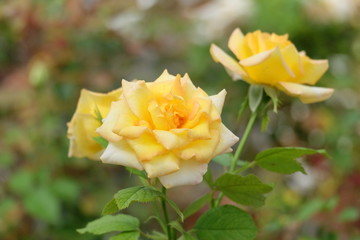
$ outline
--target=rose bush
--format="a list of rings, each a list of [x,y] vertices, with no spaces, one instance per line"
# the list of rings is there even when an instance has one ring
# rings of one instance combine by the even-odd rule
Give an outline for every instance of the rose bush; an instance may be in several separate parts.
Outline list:
[[[231,151],[231,146],[238,141],[237,137],[222,124],[220,116],[226,93],[225,89],[213,96],[209,96],[201,89],[194,86],[188,75],[181,77],[180,75],[174,76],[165,71],[155,82],[147,82],[140,80],[130,82],[123,79],[122,84],[123,91],[118,101],[112,103],[108,115],[104,118],[103,123],[96,131],[109,142],[107,147],[100,158],[105,163],[117,164],[134,168],[141,170],[145,170],[149,178],[159,178],[161,183],[168,188],[180,185],[187,185],[200,183],[210,160],[216,155]]]
[[[76,110],[71,120],[68,124],[68,138],[70,139],[69,156],[72,157],[87,157],[96,160],[100,160],[100,156],[104,148],[93,138],[99,137],[95,130],[102,125],[101,118],[107,115],[112,101],[117,101],[123,91],[120,88],[106,94],[98,93],[82,89]]]
[[[240,29],[235,29],[229,38],[228,45],[229,49],[234,53],[238,60],[231,57],[217,46],[213,44],[210,50],[212,56],[215,61],[221,63],[228,71],[234,80],[242,79],[251,84],[255,84],[266,85],[282,91],[289,95],[297,97],[304,103],[311,103],[325,100],[332,95],[334,89],[308,86],[304,84],[314,85],[325,72],[328,68],[328,60],[314,60],[309,58],[304,51],[299,52],[291,41],[288,40],[288,35],[281,35],[271,34],[259,31],[249,33],[244,36]]]

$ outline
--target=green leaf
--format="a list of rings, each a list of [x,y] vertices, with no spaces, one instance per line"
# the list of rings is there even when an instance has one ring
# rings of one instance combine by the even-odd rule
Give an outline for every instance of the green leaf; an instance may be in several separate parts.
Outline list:
[[[339,218],[338,216],[340,222],[347,222],[356,221],[360,216],[360,212],[358,208],[352,207],[347,207],[340,213]]]
[[[297,218],[298,221],[305,221],[309,219],[318,212],[322,210],[324,206],[324,201],[320,199],[314,199],[312,200],[307,202],[303,205],[301,207],[296,218]]]
[[[97,105],[95,103],[95,108],[94,112],[96,117],[96,120],[100,122],[102,125],[103,121],[102,123],[103,117]]]
[[[182,222],[183,220],[184,222],[184,216],[182,212],[180,210],[176,203],[170,199],[166,196],[163,195],[164,198],[167,202],[175,211],[180,217]]]
[[[217,240],[221,239],[232,240],[250,240],[255,239],[257,231],[256,226],[252,218],[249,214],[234,206],[229,205],[226,205],[215,208],[209,210],[200,217],[196,223],[194,229],[199,240]]]
[[[121,233],[118,235],[112,237],[108,240],[138,240],[140,236],[140,232],[136,231],[132,231],[134,232],[127,232]]]
[[[269,122],[269,114],[266,110],[266,113],[265,111],[262,117],[261,124],[261,130],[264,132],[267,130]]]
[[[278,92],[275,88],[266,86],[265,85],[264,89],[266,93],[271,99],[273,103],[273,110],[276,114],[277,112],[277,110],[280,103],[278,96]]]
[[[226,167],[230,166],[232,158],[232,154],[228,153],[223,154],[219,155],[212,159],[212,161],[213,161],[223,166],[227,166]]]
[[[153,231],[152,234],[148,234],[148,238],[152,239],[153,240],[168,240],[167,236],[165,234],[155,231]]]
[[[55,180],[51,186],[54,193],[57,197],[67,202],[75,202],[79,195],[79,185],[74,181],[68,178],[60,178],[56,180]]]
[[[116,203],[115,199],[113,199],[107,203],[103,209],[101,215],[106,215],[113,214],[119,211],[119,209]]]
[[[24,170],[20,170],[16,172],[15,173],[15,174],[11,176],[9,184],[10,189],[15,193],[20,195],[22,196],[27,194],[32,193],[32,192],[34,188],[34,176],[31,172]]]
[[[209,194],[206,194],[190,204],[183,212],[184,216],[185,219],[190,216],[197,212],[198,211],[203,207],[209,202],[211,201],[211,193],[207,193]]]
[[[149,202],[155,200],[157,197],[162,196],[162,193],[154,189],[148,187],[142,186],[138,186],[136,187],[132,187],[120,190],[114,196],[115,201],[117,206],[119,210],[121,210],[128,207],[133,201],[145,203],[143,202]]]
[[[106,148],[108,145],[108,141],[102,137],[100,136],[95,136],[97,137],[93,137],[94,142],[95,141],[103,147]]]
[[[77,231],[82,234],[87,233],[96,234],[94,235],[99,235],[110,232],[117,231],[137,231],[139,228],[139,220],[136,218],[132,216],[121,214],[113,216],[114,215],[107,215],[88,223],[85,228],[79,229]]]
[[[212,173],[209,167],[207,171],[204,175],[203,178],[203,179],[208,185],[212,190],[213,184],[213,180]]]
[[[256,111],[261,102],[263,95],[263,86],[261,85],[251,84],[249,90],[249,106],[251,111],[254,112]]]
[[[265,201],[265,197],[262,195],[271,191],[272,187],[268,185],[264,184],[254,175],[243,176],[235,175],[228,173],[226,173],[217,179],[215,183],[216,189],[222,191],[227,197],[236,202],[244,205],[258,207],[262,206]]]
[[[49,223],[57,223],[60,218],[61,213],[60,210],[60,204],[58,199],[49,191],[45,189],[41,189],[34,191],[25,197],[24,202],[25,209],[34,217]]]
[[[143,178],[147,180],[150,179],[147,176],[146,172],[144,171],[139,170],[134,168],[128,167],[126,167],[126,170],[132,174],[136,175]]]
[[[237,120],[238,122],[241,118],[244,111],[248,105],[249,99],[249,98],[247,95],[240,106],[237,117]]]
[[[182,233],[186,232],[185,231],[181,225],[178,221],[173,221],[169,223],[170,226],[178,231],[178,232]]]
[[[177,239],[180,240],[195,240],[197,239],[193,237],[193,236],[186,232],[184,232],[182,236],[179,238]]]
[[[304,169],[299,162],[295,160],[300,157],[305,155],[316,154],[320,154],[327,155],[326,150],[317,150],[305,148],[295,147],[278,147],[276,148],[271,148],[261,152],[255,156],[255,160],[258,166],[271,171],[284,174],[291,174],[295,172],[299,171],[306,174]]]

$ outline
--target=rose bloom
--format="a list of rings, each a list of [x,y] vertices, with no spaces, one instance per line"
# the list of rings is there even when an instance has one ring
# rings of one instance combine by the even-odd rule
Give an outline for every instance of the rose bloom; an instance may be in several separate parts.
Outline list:
[[[194,86],[188,75],[181,77],[180,75],[174,76],[165,71],[155,82],[147,82],[140,80],[131,82],[122,80],[122,94],[118,101],[112,103],[108,114],[104,120],[102,126],[97,129],[98,133],[110,143],[100,158],[105,163],[117,164],[134,168],[141,170],[145,170],[149,178],[158,178],[163,185],[168,188],[180,185],[190,185],[200,183],[207,170],[207,166],[210,160],[217,155],[232,151],[231,146],[238,141],[237,137],[222,124],[220,116],[226,93],[225,89],[213,96],[209,96],[201,89]]]
[[[215,61],[221,63],[228,71],[234,80],[242,79],[251,84],[258,84],[272,87],[284,92],[288,95],[298,97],[303,103],[311,103],[326,100],[332,95],[334,89],[308,86],[304,84],[314,85],[325,72],[328,68],[328,60],[314,60],[309,58],[304,51],[299,52],[293,44],[288,39],[288,35],[280,35],[265,33],[258,31],[244,35],[239,29],[235,29],[229,38],[228,45],[229,49],[234,53],[238,60],[231,57],[217,46],[213,44],[210,50],[212,56]]]
[[[82,89],[76,110],[71,120],[68,124],[68,137],[70,140],[69,157],[87,157],[96,160],[100,160],[100,156],[104,149],[99,143],[94,140],[95,137],[101,137],[96,133],[96,129],[102,125],[101,116],[105,116],[108,114],[110,107],[112,101],[118,100],[121,95],[122,90],[120,89],[115,90],[106,94],[98,93]]]

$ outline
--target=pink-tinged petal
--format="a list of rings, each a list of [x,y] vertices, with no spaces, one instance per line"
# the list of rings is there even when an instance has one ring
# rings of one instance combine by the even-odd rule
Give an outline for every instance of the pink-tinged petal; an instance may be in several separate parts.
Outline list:
[[[249,75],[253,82],[260,84],[275,85],[279,81],[286,81],[291,78],[296,77],[284,60],[281,53],[280,48],[276,47],[275,48],[255,55],[241,61],[239,62]]]
[[[100,158],[102,162],[110,164],[122,165],[123,166],[135,168],[139,170],[143,170],[142,166],[138,160],[135,154],[128,144],[124,141],[118,141],[120,142],[113,143],[109,143],[103,154],[102,154]]]
[[[180,163],[180,167],[178,171],[164,176],[159,177],[161,184],[167,188],[170,188],[183,185],[192,185],[199,184],[203,179],[203,175],[207,172],[208,164],[206,163],[200,163],[196,161],[192,161],[190,160],[188,161],[181,161]]]
[[[134,114],[138,117],[143,120],[149,121],[150,120],[150,116],[147,107],[149,102],[153,100],[155,100],[153,95],[152,93],[148,88],[145,81],[140,80],[132,82],[129,82],[125,80],[122,80],[123,94],[124,97],[129,107]]]
[[[329,60],[313,60],[308,57],[303,53],[302,53],[300,57],[301,59],[303,74],[298,77],[296,81],[296,82],[306,84],[314,85],[321,77],[327,70],[329,66],[328,61]]]
[[[226,127],[224,124],[221,124],[220,135],[220,140],[213,154],[213,157],[217,156],[217,155],[232,151],[231,146],[233,146],[237,141],[238,143],[239,138],[235,135],[228,129]]]
[[[216,95],[210,96],[210,98],[215,107],[219,114],[221,114],[223,107],[225,99],[227,93],[225,89],[224,89]]]
[[[238,59],[240,59],[242,58],[241,49],[242,48],[240,48],[243,42],[244,36],[240,29],[238,28],[236,28],[232,33],[229,39],[228,44],[229,49],[233,52]]]
[[[240,64],[227,54],[217,46],[213,44],[212,43],[210,50],[211,55],[215,62],[219,62],[220,63],[227,69],[234,80],[238,80],[241,79],[246,80],[248,79],[248,75],[244,69],[242,68]]]
[[[153,130],[154,135],[157,141],[162,145],[168,150],[177,149],[175,148],[180,148],[189,143],[191,139],[186,135],[188,135],[187,131],[177,131],[177,132],[158,130]]]
[[[152,160],[155,157],[163,154],[167,151],[162,145],[158,143],[156,139],[152,134],[148,132],[144,132],[141,136],[135,139],[126,139],[127,143],[129,144],[136,154],[138,158],[141,162],[146,161]]]
[[[294,83],[284,82],[280,82],[275,86],[278,88],[288,94],[288,95],[297,97],[304,103],[313,103],[323,101],[329,98],[333,94],[334,90],[334,89],[329,88],[317,87],[308,86],[300,84]]]
[[[168,153],[155,157],[148,161],[146,161],[142,163],[147,174],[149,178],[153,178],[162,176],[173,173],[179,170],[179,160],[173,153],[169,152]]]

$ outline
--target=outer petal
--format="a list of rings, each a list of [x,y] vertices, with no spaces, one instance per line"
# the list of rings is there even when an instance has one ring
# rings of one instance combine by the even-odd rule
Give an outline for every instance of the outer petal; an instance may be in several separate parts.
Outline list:
[[[240,61],[240,63],[249,75],[253,82],[260,84],[275,85],[279,81],[285,81],[296,76],[294,74],[285,62],[282,56],[280,49],[276,46],[274,49],[264,52],[255,55],[244,60]]]
[[[228,129],[226,127],[224,124],[221,124],[220,135],[220,140],[213,154],[213,157],[217,156],[217,155],[225,153],[231,151],[231,146],[233,146],[237,141],[238,143],[239,138],[235,135]]]
[[[233,52],[238,59],[242,59],[242,56],[240,46],[241,46],[243,42],[244,36],[240,29],[238,28],[236,28],[232,33],[229,39],[228,44],[229,49]]]
[[[281,53],[283,57],[283,58],[287,65],[291,70],[295,77],[301,76],[303,73],[303,68],[301,63],[300,56],[296,48],[293,44],[291,44],[281,49]],[[288,79],[293,82],[297,82],[298,81],[293,78]]]
[[[210,96],[210,98],[215,107],[219,114],[221,114],[225,99],[225,97],[227,93],[225,89],[224,89],[216,95]]]
[[[116,127],[120,127],[117,125],[120,124],[127,126],[132,126],[133,122],[137,121],[137,117],[131,112],[126,104],[126,103],[122,98],[122,100],[115,102],[112,103],[110,109],[109,113],[105,119],[103,119],[103,124],[96,130],[98,134],[99,134],[103,137],[109,141],[113,142],[117,142],[123,138],[117,134],[113,132]],[[122,119],[119,118],[124,118]]]
[[[289,95],[297,97],[304,103],[312,103],[326,100],[327,99],[333,94],[334,90],[334,89],[329,88],[317,87],[312,87],[300,84],[294,83],[284,82],[280,82],[275,86],[278,88],[283,91]]]
[[[140,80],[133,82],[129,82],[125,80],[122,81],[123,91],[123,95],[129,107],[134,114],[138,117],[143,120],[150,121],[151,119],[147,107],[148,109],[148,103],[153,100],[154,100],[154,96],[148,88],[145,82]]]
[[[68,130],[68,137],[70,140],[69,157],[88,157],[94,160],[99,160],[100,155],[103,148],[92,138],[98,136],[95,131],[99,125],[99,121],[91,114],[86,114],[78,113],[74,115],[72,121],[68,125],[69,129]]]
[[[301,61],[303,70],[303,74],[298,78],[297,78],[296,82],[300,83],[311,84],[309,85],[314,85],[327,70],[329,65],[327,60],[313,60],[303,54],[302,56],[301,54]]]
[[[166,81],[164,82],[172,80],[176,77],[173,75],[169,74],[167,70],[165,69],[163,72],[154,82],[159,82]]]
[[[229,69],[230,74],[234,80],[245,79],[243,80],[248,80],[248,75],[244,69],[242,68],[240,64],[227,54],[217,46],[213,44],[212,43],[210,50],[211,55],[215,62],[220,62],[228,71]]]
[[[103,154],[102,154],[100,158],[104,163],[114,164],[135,168],[140,170],[144,170],[133,151],[127,143],[123,140],[116,143],[109,143]]]
[[[147,173],[149,178],[153,178],[158,177],[165,175],[170,174],[179,170],[179,160],[173,153],[169,152],[168,153],[161,155],[158,156],[148,161],[143,162],[143,165]]]
[[[177,172],[167,175],[159,177],[161,184],[167,188],[171,188],[176,186],[187,185],[193,185],[197,184],[201,182],[203,178],[203,175],[206,173],[208,164],[206,163],[201,163],[194,161],[181,161],[180,164],[180,168]]]

